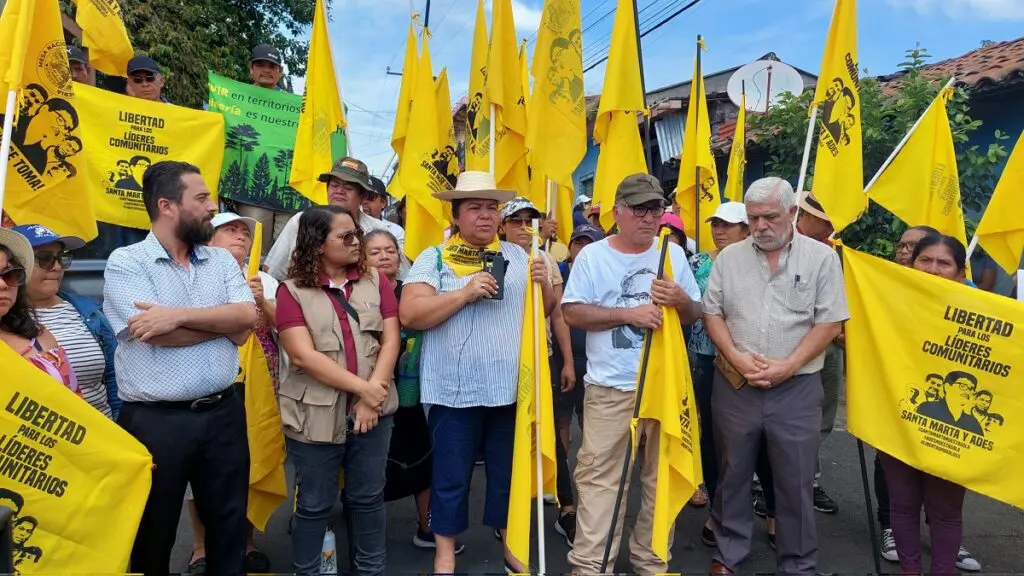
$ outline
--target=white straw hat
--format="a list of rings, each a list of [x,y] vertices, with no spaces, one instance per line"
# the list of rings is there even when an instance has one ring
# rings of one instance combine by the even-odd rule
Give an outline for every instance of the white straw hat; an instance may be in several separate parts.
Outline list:
[[[500,203],[508,202],[515,197],[515,191],[498,189],[492,173],[480,171],[466,171],[458,175],[456,186],[453,190],[440,192],[432,195],[439,200],[450,201],[462,199],[483,199],[494,200]]]

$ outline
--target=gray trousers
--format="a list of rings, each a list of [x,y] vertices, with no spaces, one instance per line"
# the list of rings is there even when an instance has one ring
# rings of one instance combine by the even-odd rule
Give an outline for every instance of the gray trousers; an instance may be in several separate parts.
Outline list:
[[[714,558],[733,571],[750,555],[753,526],[751,484],[762,436],[766,439],[770,463],[775,472],[778,575],[815,575],[817,540],[813,503],[813,484],[821,435],[823,390],[819,373],[796,376],[772,389],[764,390],[745,385],[736,391],[716,369],[712,404],[715,438],[720,460],[719,485],[711,508],[718,545]]]

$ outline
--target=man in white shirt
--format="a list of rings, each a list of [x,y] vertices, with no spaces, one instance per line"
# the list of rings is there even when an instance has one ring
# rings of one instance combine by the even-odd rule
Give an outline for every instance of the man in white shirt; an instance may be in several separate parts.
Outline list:
[[[665,195],[657,179],[647,174],[635,174],[624,179],[616,191],[614,214],[619,233],[585,247],[576,257],[562,302],[563,317],[569,326],[587,330],[587,366],[582,445],[578,453],[575,480],[579,496],[576,537],[569,558],[574,573],[599,573],[609,531],[622,463],[626,456],[637,376],[645,331],[657,329],[663,320],[659,306],[674,306],[684,324],[690,324],[701,316],[700,292],[680,245],[668,245],[674,278],[656,279],[661,254],[656,240],[660,220],[666,209]],[[667,563],[660,560],[651,548],[655,489],[658,461],[658,421],[642,419],[637,428],[637,440],[646,436],[642,476],[643,491],[641,507],[630,541],[630,558],[635,573],[667,573]],[[622,505],[612,544],[611,566],[617,555],[626,506]]]
[[[370,180],[369,172],[365,163],[352,157],[344,157],[337,161],[331,171],[320,175],[319,180],[327,185],[328,204],[346,207],[358,220],[359,226],[365,234],[373,230],[386,230],[396,235],[400,250],[404,254],[404,232],[399,228],[397,233],[389,228],[387,223],[362,212],[361,207],[364,200],[368,195],[375,193]],[[281,232],[264,261],[268,273],[279,281],[285,281],[295,245],[301,211],[290,219]],[[399,273],[399,278],[403,277],[408,265],[404,264]]]

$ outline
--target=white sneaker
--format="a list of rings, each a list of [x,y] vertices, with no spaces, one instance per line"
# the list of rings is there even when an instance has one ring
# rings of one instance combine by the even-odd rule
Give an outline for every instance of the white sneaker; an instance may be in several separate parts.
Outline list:
[[[881,537],[881,557],[887,561],[895,563],[899,561],[898,555],[892,529],[883,529]]]
[[[982,567],[980,564],[965,547],[960,546],[957,558],[956,565],[958,569],[974,572],[981,571]]]

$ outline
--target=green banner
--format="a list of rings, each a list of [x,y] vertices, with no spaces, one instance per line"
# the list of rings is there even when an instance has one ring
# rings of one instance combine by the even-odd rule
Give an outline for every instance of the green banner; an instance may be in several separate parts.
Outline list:
[[[278,211],[293,212],[305,209],[310,202],[288,185],[299,115],[303,97],[288,92],[270,90],[240,82],[209,72],[209,110],[222,113],[225,119],[225,149],[219,191],[222,198]],[[345,137],[343,133],[332,136],[332,149],[335,160],[345,155],[347,147]]]

